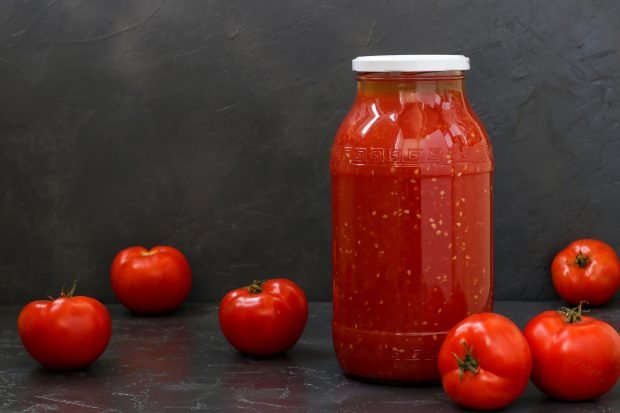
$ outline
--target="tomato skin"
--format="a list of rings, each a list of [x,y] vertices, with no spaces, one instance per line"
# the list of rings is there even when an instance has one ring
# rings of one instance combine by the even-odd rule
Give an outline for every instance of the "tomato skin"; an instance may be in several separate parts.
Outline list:
[[[22,310],[18,318],[18,330],[21,341],[30,355],[46,368],[62,370],[84,368],[96,361],[106,348],[111,338],[111,318],[105,306],[97,300],[86,296],[77,296],[73,297],[63,297],[53,300],[37,300],[26,305]]]
[[[117,254],[112,264],[110,272],[112,287],[119,301],[133,312],[140,314],[160,314],[169,312],[177,308],[186,298],[191,288],[192,279],[190,265],[182,253],[173,247],[165,246],[157,246],[149,250],[140,246],[126,248]]]
[[[532,365],[531,353],[527,342],[517,326],[507,318],[495,313],[480,313],[469,316],[456,325],[447,335],[438,355],[438,365],[444,389],[450,398],[463,407],[481,410],[495,410],[507,406],[521,395],[527,386]],[[478,370],[476,374],[468,370],[464,371],[462,376],[454,354],[462,360],[466,356],[462,342],[465,342],[478,363]]]
[[[586,316],[582,316],[582,322],[568,323],[564,315],[557,311],[546,311],[531,319],[524,331],[532,352],[533,361],[532,380],[539,389],[549,396],[560,400],[573,401],[589,400],[600,396],[612,388],[620,375],[620,337],[613,327],[602,321]]]
[[[573,242],[555,256],[551,266],[551,273],[554,286],[559,295],[567,302],[573,305],[578,305],[582,300],[593,306],[603,305],[612,298],[620,286],[620,261],[615,251],[604,242],[592,239],[581,239]],[[587,258],[582,268],[575,260],[580,253]]]
[[[220,327],[225,337],[233,347],[242,353],[255,356],[271,356],[287,351],[298,341],[305,327],[308,314],[308,306],[306,296],[300,287],[289,279],[272,279],[264,282],[262,286],[262,292],[251,293],[248,287],[239,288],[229,292],[222,299],[219,309],[219,319]]]

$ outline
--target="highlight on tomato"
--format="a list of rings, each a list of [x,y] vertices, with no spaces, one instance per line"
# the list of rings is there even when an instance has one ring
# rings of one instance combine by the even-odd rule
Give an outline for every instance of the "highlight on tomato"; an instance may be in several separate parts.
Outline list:
[[[614,386],[620,375],[620,337],[615,329],[605,322],[582,314],[582,303],[576,308],[563,308],[558,311],[546,311],[534,317],[527,325],[524,332],[532,353],[533,362],[532,381],[542,392],[553,398],[569,401],[582,401],[596,398],[606,393]]]
[[[444,340],[438,356],[438,365],[444,389],[448,396],[459,405],[470,409],[493,410],[506,407],[522,394],[528,383],[532,365],[530,350],[527,341],[517,326],[506,317],[493,313],[480,313],[469,316],[453,327]]]
[[[281,278],[264,281],[254,281],[251,285],[228,292],[221,301],[219,309],[219,321],[221,330],[228,342],[240,352],[252,356],[270,356],[285,352],[293,346],[299,339],[306,325],[308,314],[308,305],[306,297],[301,288],[291,280]]]
[[[19,336],[28,353],[44,367],[57,370],[80,369],[84,368],[96,361],[105,350],[111,338],[111,318],[105,306],[96,299],[85,296],[74,296],[76,287],[75,283],[69,292],[65,292],[64,288],[59,297],[55,299],[34,301],[26,305],[20,313],[17,321]]]
[[[177,308],[186,298],[191,288],[192,277],[190,266],[186,258],[178,249],[168,246],[157,246],[149,250],[140,246],[133,246],[125,249],[118,253],[114,259],[110,271],[112,288],[119,301],[132,312],[139,314],[158,314],[167,313]]]
[[[577,305],[582,301],[586,301],[592,306],[597,306],[607,303],[614,295],[620,286],[620,261],[616,253],[611,246],[601,241],[593,239],[581,239],[573,242],[555,256],[551,266],[551,273],[554,286],[561,298],[570,304]]]

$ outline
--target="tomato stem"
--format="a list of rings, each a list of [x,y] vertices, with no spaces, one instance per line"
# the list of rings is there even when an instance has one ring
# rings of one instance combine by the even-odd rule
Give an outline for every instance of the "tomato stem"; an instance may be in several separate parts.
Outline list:
[[[73,284],[71,288],[68,292],[65,292],[66,285],[63,285],[63,286],[60,293],[60,297],[73,297],[74,294],[76,290],[77,284],[77,280],[74,280]]]
[[[473,345],[468,349],[466,341],[463,341],[462,343],[465,353],[463,359],[459,358],[456,353],[452,352],[452,353],[456,360],[458,365],[460,374],[459,375],[461,382],[464,374],[467,370],[473,373],[473,374],[477,374],[479,370],[479,365],[476,359],[473,355]]]
[[[250,294],[258,294],[263,292],[263,287],[266,281],[262,280],[254,280],[251,285],[247,287]]]
[[[574,263],[578,265],[581,268],[585,268],[589,261],[589,256],[585,255],[580,249],[580,252],[576,255]]]
[[[582,306],[584,303],[587,304],[587,301],[580,301],[579,306],[572,308],[563,307],[558,311],[565,316],[565,320],[570,324],[582,322],[582,313],[588,312],[590,310],[583,309]]]

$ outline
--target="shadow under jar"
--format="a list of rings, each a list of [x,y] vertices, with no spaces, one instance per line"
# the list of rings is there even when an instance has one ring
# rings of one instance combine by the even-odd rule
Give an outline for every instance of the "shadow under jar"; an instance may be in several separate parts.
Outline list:
[[[353,60],[353,70],[357,72],[357,95],[353,106],[339,128],[331,151],[333,284],[333,341],[338,360],[345,373],[352,376],[381,382],[432,382],[438,380],[437,355],[446,333],[458,322],[469,314],[492,310],[493,297],[492,228],[492,152],[488,136],[465,96],[463,70],[469,70],[469,59],[461,55],[445,56],[412,55],[408,56],[371,56]]]

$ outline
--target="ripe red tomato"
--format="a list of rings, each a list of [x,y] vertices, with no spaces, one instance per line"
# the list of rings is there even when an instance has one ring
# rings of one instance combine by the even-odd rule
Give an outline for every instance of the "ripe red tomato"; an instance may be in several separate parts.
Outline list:
[[[116,255],[111,267],[111,277],[112,287],[119,301],[132,311],[141,314],[157,314],[169,312],[177,308],[186,299],[191,287],[191,270],[188,262],[182,253],[173,247],[165,246],[158,246],[148,250],[140,246],[125,249]]]
[[[620,374],[620,337],[614,328],[605,322],[581,314],[581,308],[563,309],[559,311],[546,311],[536,316],[527,324],[524,333],[532,352],[533,362],[532,381],[543,392],[551,397],[563,400],[578,401],[593,399],[609,391],[615,384]]]
[[[570,304],[577,305],[582,301],[594,306],[601,305],[609,301],[613,296],[620,286],[620,261],[614,250],[608,245],[603,242],[592,239],[583,239],[575,241],[555,256],[551,266],[552,279],[556,290],[563,299]]]
[[[505,317],[492,313],[480,313],[469,316],[456,325],[447,335],[439,352],[438,363],[444,389],[450,398],[460,405],[468,408],[482,410],[495,410],[507,406],[521,395],[527,386],[532,365],[531,354],[526,340],[516,325]]]
[[[105,306],[95,299],[84,296],[73,296],[74,288],[67,294],[62,293],[60,298],[49,300],[37,300],[26,305],[22,310],[18,318],[18,330],[22,343],[30,355],[45,367],[52,369],[77,369],[84,368],[96,361],[106,348],[110,340],[111,334],[111,319]]]
[[[303,331],[307,320],[308,312],[308,304],[304,293],[298,285],[287,279],[273,279],[265,281],[255,281],[252,285],[231,291],[225,295],[220,304],[219,311],[219,321],[222,332],[231,345],[244,354],[259,356],[269,356],[284,352],[290,348],[297,342]]]

